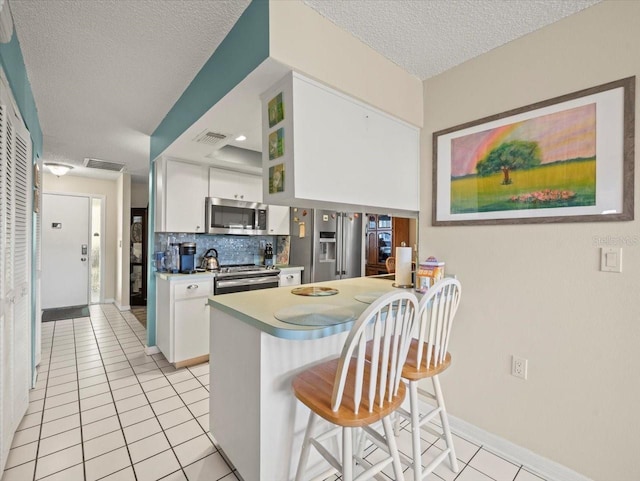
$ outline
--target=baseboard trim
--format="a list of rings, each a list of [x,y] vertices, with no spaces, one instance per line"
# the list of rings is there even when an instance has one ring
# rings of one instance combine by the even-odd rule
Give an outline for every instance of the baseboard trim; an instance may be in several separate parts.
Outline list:
[[[109,299],[104,299],[102,303],[107,304],[116,304],[114,298],[107,298]]]
[[[151,355],[160,353],[161,352],[158,346],[145,346],[145,352],[147,355]]]
[[[126,311],[130,311],[130,307],[129,305],[125,305],[119,304],[116,300],[115,304],[116,306],[121,312]]]
[[[535,453],[525,448],[473,425],[463,420],[449,414],[449,419],[451,431],[461,437],[515,464],[522,465],[529,471],[542,477],[548,481],[594,481],[589,478],[558,463]],[[421,404],[428,404],[424,399],[420,399]]]

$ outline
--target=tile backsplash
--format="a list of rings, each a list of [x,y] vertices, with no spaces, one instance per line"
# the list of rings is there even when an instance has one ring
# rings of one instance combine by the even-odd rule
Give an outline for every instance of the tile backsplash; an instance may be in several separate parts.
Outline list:
[[[276,251],[277,236],[250,236],[216,235],[185,233],[156,233],[154,241],[154,252],[166,251],[168,241],[179,243],[196,242],[196,265],[200,265],[203,256],[208,249],[215,248],[218,253],[220,265],[241,264],[259,264],[263,261],[264,243],[271,243]]]

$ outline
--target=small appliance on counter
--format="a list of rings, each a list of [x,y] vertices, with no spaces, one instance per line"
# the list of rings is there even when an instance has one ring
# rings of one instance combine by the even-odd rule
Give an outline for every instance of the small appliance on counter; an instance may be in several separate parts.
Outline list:
[[[180,270],[180,261],[179,250],[180,244],[178,243],[169,242],[167,249],[165,252],[165,267],[168,272],[174,273],[178,273]]]
[[[274,265],[273,256],[273,248],[271,243],[267,243],[265,248],[264,255],[264,264],[266,267],[270,267]]]
[[[219,270],[219,264],[218,253],[216,249],[210,247],[205,253],[202,259],[201,265],[200,267],[208,271],[215,271]]]
[[[180,272],[190,274],[196,272],[195,266],[196,242],[185,242],[180,244]]]

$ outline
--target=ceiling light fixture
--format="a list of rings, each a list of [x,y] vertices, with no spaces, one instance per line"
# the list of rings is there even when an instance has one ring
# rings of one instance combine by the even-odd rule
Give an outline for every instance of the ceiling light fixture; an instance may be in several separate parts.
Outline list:
[[[45,162],[44,164],[49,170],[53,174],[59,177],[65,175],[74,167],[69,165],[51,162]]]
[[[244,135],[241,135],[237,137],[236,136],[235,141],[240,141],[238,142],[244,141],[248,138]]]

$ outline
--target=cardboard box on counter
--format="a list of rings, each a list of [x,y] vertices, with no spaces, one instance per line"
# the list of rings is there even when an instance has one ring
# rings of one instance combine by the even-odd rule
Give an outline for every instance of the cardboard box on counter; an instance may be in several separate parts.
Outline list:
[[[438,261],[435,257],[429,257],[426,261],[420,263],[416,277],[416,291],[425,292],[436,282],[444,278],[445,264],[446,263]]]

